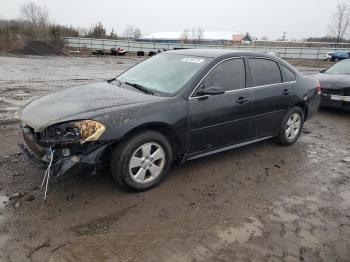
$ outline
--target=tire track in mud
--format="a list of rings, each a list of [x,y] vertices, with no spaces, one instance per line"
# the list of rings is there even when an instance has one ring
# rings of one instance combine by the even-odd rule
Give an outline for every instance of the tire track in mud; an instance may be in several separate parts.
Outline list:
[[[69,230],[74,232],[76,236],[92,236],[96,234],[107,233],[110,227],[120,219],[126,215],[130,210],[136,207],[137,207],[137,205],[133,205],[122,209],[116,212],[109,214],[106,216],[100,217],[84,223],[71,227]]]

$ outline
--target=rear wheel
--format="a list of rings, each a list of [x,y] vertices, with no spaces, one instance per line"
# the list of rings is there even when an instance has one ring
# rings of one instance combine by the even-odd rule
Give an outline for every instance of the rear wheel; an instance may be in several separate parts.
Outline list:
[[[159,184],[166,175],[172,161],[172,151],[169,141],[160,133],[151,130],[147,130],[140,133],[136,134],[117,146],[112,154],[111,165],[111,169],[113,177],[119,184],[129,189],[136,191],[143,191],[151,188]]]
[[[280,144],[288,146],[293,144],[296,142],[300,135],[303,127],[304,121],[304,114],[303,110],[299,107],[294,107],[286,114],[282,122],[282,123],[279,134],[277,137],[278,141]]]

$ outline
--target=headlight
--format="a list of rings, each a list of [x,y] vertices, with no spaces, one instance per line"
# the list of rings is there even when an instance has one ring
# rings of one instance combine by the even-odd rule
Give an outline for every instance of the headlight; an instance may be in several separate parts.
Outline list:
[[[85,121],[76,122],[74,123],[77,128],[78,126],[80,134],[80,138],[82,139],[81,144],[82,144],[89,141],[94,141],[98,140],[105,130],[105,128],[103,125],[98,122],[91,120],[83,120]]]
[[[94,141],[98,140],[105,130],[105,127],[100,123],[96,121],[90,120],[81,120],[83,121],[70,122],[56,125],[49,127],[46,133],[46,137],[54,140],[58,140],[62,142],[79,142],[82,144],[89,141]]]

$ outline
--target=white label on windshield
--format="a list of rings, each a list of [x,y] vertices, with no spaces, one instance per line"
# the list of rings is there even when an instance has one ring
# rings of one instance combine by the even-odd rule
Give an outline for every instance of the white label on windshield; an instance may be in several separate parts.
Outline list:
[[[199,64],[203,62],[204,60],[205,59],[195,58],[184,58],[183,57],[182,62],[197,63]]]

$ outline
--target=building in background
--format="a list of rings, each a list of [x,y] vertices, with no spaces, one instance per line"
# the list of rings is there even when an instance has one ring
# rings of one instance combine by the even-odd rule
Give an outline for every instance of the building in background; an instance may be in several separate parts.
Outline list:
[[[158,32],[146,35],[145,35],[137,41],[147,42],[168,43],[183,43],[196,44],[199,42],[202,44],[222,45],[241,44],[252,44],[253,40],[249,33],[244,34],[236,32],[228,31],[203,31],[201,36],[198,38],[198,32],[186,31],[188,32]]]

